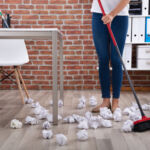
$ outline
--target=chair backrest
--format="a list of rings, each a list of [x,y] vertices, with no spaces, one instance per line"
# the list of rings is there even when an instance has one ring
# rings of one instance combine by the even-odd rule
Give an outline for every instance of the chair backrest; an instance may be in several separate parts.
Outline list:
[[[0,39],[0,66],[13,66],[22,65],[30,61],[29,60],[27,49],[25,43],[23,39]]]

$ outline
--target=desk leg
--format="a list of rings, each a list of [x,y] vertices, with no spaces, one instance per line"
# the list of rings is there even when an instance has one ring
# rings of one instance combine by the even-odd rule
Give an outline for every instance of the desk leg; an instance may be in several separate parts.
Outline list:
[[[57,33],[58,32],[54,31],[52,33],[52,70],[53,86],[52,94],[53,106],[53,124],[56,125],[58,124],[58,88],[57,83],[58,85],[57,76]]]
[[[63,40],[61,37],[60,42],[60,98],[63,102],[64,104],[64,88],[63,83],[64,79],[63,74]]]

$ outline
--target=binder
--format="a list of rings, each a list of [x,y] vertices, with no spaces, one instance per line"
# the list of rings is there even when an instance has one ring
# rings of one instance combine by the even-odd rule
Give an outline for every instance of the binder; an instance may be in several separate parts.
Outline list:
[[[149,16],[150,14],[150,0],[149,1]]]
[[[132,24],[132,43],[144,43],[145,41],[145,17],[135,17],[134,19],[133,17]]]
[[[150,42],[150,17],[146,17],[145,28],[145,42]]]
[[[132,44],[125,44],[125,45],[122,58],[123,58],[123,61],[127,69],[130,70],[132,66],[131,63],[132,65]],[[123,70],[123,67],[122,68]]]
[[[148,15],[149,10],[148,6],[149,8],[149,0],[143,0],[142,3],[142,15],[146,16],[147,15]]]
[[[131,0],[130,3],[129,7],[130,5],[129,10],[129,14],[132,15],[142,15],[142,0]]]
[[[129,17],[128,30],[126,38],[126,43],[130,43],[131,41],[131,17]]]

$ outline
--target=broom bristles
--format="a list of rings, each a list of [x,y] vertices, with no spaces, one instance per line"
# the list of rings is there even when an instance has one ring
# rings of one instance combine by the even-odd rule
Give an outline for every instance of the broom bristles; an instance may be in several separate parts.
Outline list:
[[[148,118],[145,116],[143,116],[141,120],[138,120],[134,122],[133,131],[136,132],[141,132],[145,131],[150,130],[150,118]]]

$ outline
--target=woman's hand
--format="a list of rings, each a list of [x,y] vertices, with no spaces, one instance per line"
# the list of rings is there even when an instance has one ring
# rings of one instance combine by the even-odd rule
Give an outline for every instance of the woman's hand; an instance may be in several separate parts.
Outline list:
[[[130,0],[120,0],[120,1],[114,10],[113,10],[108,14],[102,17],[102,20],[104,23],[105,24],[111,23],[114,17],[128,4],[129,4]]]
[[[102,17],[102,20],[104,24],[106,24],[111,23],[114,17],[114,14],[113,16],[110,12],[110,14],[108,14]]]

